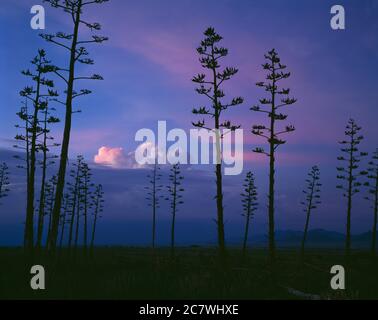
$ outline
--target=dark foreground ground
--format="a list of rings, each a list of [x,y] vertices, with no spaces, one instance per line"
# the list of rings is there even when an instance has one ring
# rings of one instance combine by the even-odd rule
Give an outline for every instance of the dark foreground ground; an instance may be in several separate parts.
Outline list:
[[[46,290],[33,291],[30,287],[30,264],[26,268],[22,249],[8,248],[0,248],[0,299],[175,299],[328,299],[378,299],[378,261],[372,261],[367,252],[360,251],[354,252],[346,276],[346,290],[333,291],[330,286],[331,275],[330,270],[333,265],[346,265],[342,253],[338,251],[316,250],[308,250],[304,264],[300,263],[297,252],[293,250],[279,250],[274,273],[268,266],[266,250],[260,249],[251,250],[246,261],[241,261],[239,249],[229,249],[229,263],[219,263],[215,249],[207,248],[185,248],[177,249],[176,260],[171,261],[168,249],[159,249],[153,250],[145,248],[110,248],[96,248],[93,257],[84,258],[82,252],[78,253],[75,259],[66,252],[61,253],[60,258],[57,262],[51,262],[43,257],[35,260],[34,264],[44,265],[46,273]]]

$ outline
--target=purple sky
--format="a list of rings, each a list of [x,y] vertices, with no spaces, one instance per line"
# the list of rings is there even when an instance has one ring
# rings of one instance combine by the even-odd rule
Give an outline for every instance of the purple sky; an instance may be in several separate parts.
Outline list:
[[[167,120],[169,129],[176,128],[191,129],[191,120],[198,120],[191,113],[192,107],[201,106],[205,101],[194,92],[194,85],[190,80],[194,74],[201,72],[196,49],[206,28],[213,25],[224,38],[223,45],[230,49],[225,65],[239,67],[239,73],[224,88],[229,97],[242,95],[246,102],[229,113],[228,118],[242,125],[244,130],[245,172],[250,169],[256,173],[261,205],[255,221],[257,232],[264,233],[266,228],[267,159],[251,153],[251,149],[263,142],[249,134],[251,125],[266,120],[248,109],[262,97],[262,92],[254,84],[265,77],[261,69],[264,53],[274,47],[293,75],[287,83],[298,102],[288,110],[289,120],[298,130],[288,138],[288,144],[280,148],[278,153],[277,214],[277,228],[301,229],[305,220],[299,206],[306,171],[314,164],[319,164],[324,185],[323,206],[313,215],[312,226],[343,231],[345,223],[345,201],[336,189],[337,141],[342,139],[346,122],[351,116],[362,126],[365,140],[361,147],[370,152],[378,146],[377,109],[378,94],[376,72],[378,68],[378,4],[375,0],[355,1],[339,1],[346,9],[346,31],[335,31],[330,28],[330,8],[334,1],[322,1],[182,0],[149,0],[132,1],[112,0],[108,3],[96,7],[85,15],[88,20],[100,22],[103,26],[102,34],[111,39],[103,45],[91,48],[91,57],[95,59],[95,65],[79,71],[102,74],[105,80],[86,84],[95,93],[79,101],[83,113],[74,116],[70,157],[81,153],[92,162],[100,147],[123,148],[115,161],[127,160],[127,154],[135,149],[134,134],[141,128],[156,128],[158,120]],[[43,2],[34,0],[3,0],[0,5],[0,25],[3,35],[0,39],[0,94],[2,98],[0,136],[0,157],[7,160],[15,132],[16,112],[20,104],[18,93],[27,83],[19,71],[26,67],[38,48],[46,48],[48,56],[59,62],[65,62],[62,50],[48,47],[29,26],[31,6]],[[105,186],[107,205],[103,224],[124,223],[126,231],[129,221],[148,221],[150,214],[144,203],[143,187],[146,169],[115,169],[98,167],[98,178]],[[184,171],[188,181],[187,202],[191,204],[183,207],[178,221],[203,221],[206,225],[215,215],[215,204],[213,200],[213,175],[205,170]],[[225,181],[226,217],[230,230],[238,230],[236,226],[240,225],[240,177],[227,177]],[[20,225],[23,220],[22,204],[14,204],[17,195],[25,187],[20,183],[1,209],[0,225]],[[69,31],[67,15],[46,5],[46,32]],[[370,229],[372,217],[364,201],[357,196],[357,203],[353,218],[353,231],[358,232]],[[210,225],[205,231],[211,239],[214,226]],[[108,229],[103,231],[103,238],[114,236]],[[59,138],[62,126],[58,124],[54,133]],[[161,219],[169,220],[169,214],[161,212]],[[14,178],[21,183],[22,177]]]

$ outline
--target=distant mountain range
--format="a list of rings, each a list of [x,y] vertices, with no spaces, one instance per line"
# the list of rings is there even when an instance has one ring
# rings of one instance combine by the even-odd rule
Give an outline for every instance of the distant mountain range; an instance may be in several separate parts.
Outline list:
[[[312,229],[314,230],[309,230],[306,245],[307,247],[326,248],[326,247],[331,248],[331,247],[338,248],[343,247],[345,242],[345,234],[333,231],[329,231],[322,229]],[[277,245],[281,247],[300,247],[304,232],[291,230],[277,230],[275,236]],[[371,243],[372,236],[372,232],[369,231],[364,233],[352,235],[352,246],[355,248],[369,248]],[[250,240],[248,243],[251,246],[259,247],[267,245],[268,241],[267,235],[255,234],[257,235],[251,235]],[[240,245],[242,241],[234,238],[228,240],[228,245]]]

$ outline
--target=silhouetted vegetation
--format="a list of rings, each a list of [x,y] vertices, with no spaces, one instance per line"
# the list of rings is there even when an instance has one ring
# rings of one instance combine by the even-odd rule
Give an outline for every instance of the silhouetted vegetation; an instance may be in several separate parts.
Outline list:
[[[68,224],[67,216],[68,216],[70,205],[71,207],[71,201],[70,196],[67,192],[64,194],[63,201],[63,207],[64,207],[62,215],[61,213],[60,227],[61,225],[60,232],[60,236],[59,245],[60,251],[63,247],[63,242],[65,234],[66,229],[66,225]]]
[[[160,172],[160,168],[157,163],[157,161],[155,158],[155,163],[153,169],[151,173],[147,175],[149,185],[145,187],[147,194],[146,198],[148,206],[152,208],[152,248],[155,248],[156,226],[156,215],[157,211],[160,207],[160,199],[162,196],[160,193],[162,189],[162,185],[160,184],[161,176]]]
[[[213,124],[206,124],[204,119],[197,122],[191,122],[195,127],[208,130],[215,134],[216,162],[216,182],[217,190],[216,194],[217,216],[218,245],[222,256],[225,256],[226,250],[224,228],[224,217],[222,173],[222,158],[221,143],[224,133],[219,132],[221,128],[233,131],[241,126],[231,124],[229,120],[222,121],[221,115],[228,109],[244,102],[242,97],[233,98],[230,102],[224,102],[225,93],[222,88],[224,82],[230,80],[239,70],[235,68],[227,67],[221,70],[220,60],[228,55],[228,49],[218,45],[224,39],[210,27],[204,33],[205,38],[201,41],[200,45],[197,49],[200,59],[201,65],[209,74],[202,73],[193,77],[192,81],[200,86],[196,90],[197,93],[206,97],[210,100],[211,108],[202,107],[192,109],[193,114],[207,116],[214,120]]]
[[[27,192],[26,215],[24,237],[24,246],[30,253],[34,246],[34,224],[35,202],[35,177],[37,160],[36,157],[37,152],[44,147],[39,138],[44,135],[45,120],[40,118],[40,113],[46,110],[48,102],[47,98],[57,97],[58,93],[53,90],[54,84],[52,80],[46,78],[47,74],[51,72],[50,61],[47,60],[45,51],[40,49],[37,54],[31,62],[34,70],[23,70],[22,74],[31,78],[33,85],[27,86],[20,92],[20,96],[23,97],[33,105],[29,115],[27,108],[23,108],[17,114],[22,121],[26,123],[25,128],[25,135],[17,135],[15,139],[26,143],[27,175]]]
[[[376,254],[376,242],[377,234],[378,212],[378,149],[376,149],[372,156],[371,160],[368,164],[367,174],[367,178],[371,181],[364,184],[367,186],[369,195],[364,197],[371,202],[373,211],[372,239],[371,250],[373,256],[377,255]]]
[[[102,185],[95,185],[92,180],[92,175],[91,170],[85,161],[83,155],[78,155],[76,161],[72,166],[70,172],[70,180],[67,182],[63,199],[63,209],[60,216],[59,231],[59,248],[62,253],[67,246],[67,251],[76,257],[81,246],[85,256],[88,252],[88,248],[93,251],[96,227],[103,211],[104,193],[102,189]],[[53,193],[53,200],[55,194]]]
[[[45,192],[47,173],[47,167],[54,164],[57,157],[56,155],[50,154],[50,147],[59,147],[59,144],[52,142],[54,139],[50,134],[49,124],[58,123],[60,120],[56,117],[51,115],[51,111],[55,111],[55,108],[50,108],[49,105],[47,98],[45,101],[44,109],[41,111],[43,119],[40,121],[42,130],[42,141],[38,147],[38,151],[42,151],[43,156],[39,163],[42,171],[40,188],[39,197],[38,220],[37,227],[37,235],[36,246],[38,250],[42,246],[43,223],[45,213]]]
[[[363,141],[363,136],[359,134],[360,128],[353,119],[350,119],[346,127],[345,135],[348,139],[338,142],[342,146],[341,151],[346,156],[339,156],[337,159],[342,162],[342,166],[336,168],[339,174],[338,173],[337,178],[342,183],[336,186],[343,191],[343,196],[347,198],[347,212],[346,235],[345,251],[347,258],[350,254],[351,244],[351,216],[353,196],[360,191],[361,182],[359,180],[359,176],[367,174],[364,171],[356,172],[360,165],[361,158],[368,154],[364,152],[360,152],[358,146]]]
[[[104,195],[103,188],[101,184],[97,185],[93,194],[91,197],[92,199],[92,203],[94,208],[93,217],[93,223],[91,235],[90,250],[92,256],[93,254],[94,248],[95,236],[97,224],[98,219],[102,217],[101,215],[103,211],[104,201]]]
[[[264,81],[255,83],[264,96],[250,110],[264,115],[266,124],[253,124],[251,134],[264,139],[268,151],[258,145],[252,152],[269,157],[268,202],[268,250],[248,246],[252,221],[261,203],[254,174],[247,170],[242,186],[241,198],[243,222],[243,238],[233,247],[226,246],[224,189],[228,191],[223,182],[223,138],[240,127],[227,118],[233,108],[245,103],[242,97],[226,97],[225,86],[240,71],[236,68],[223,66],[229,55],[229,50],[222,46],[223,37],[211,27],[206,29],[199,46],[196,50],[202,71],[192,78],[196,93],[205,100],[192,109],[192,114],[201,117],[191,125],[207,133],[213,143],[215,167],[217,248],[194,246],[183,248],[176,245],[177,212],[183,203],[184,179],[179,162],[170,167],[167,186],[167,194],[163,194],[162,176],[157,157],[147,176],[146,203],[152,212],[151,250],[146,248],[105,248],[97,246],[99,221],[103,216],[105,202],[103,184],[96,184],[92,170],[82,155],[78,155],[73,163],[69,162],[73,114],[81,112],[76,104],[77,98],[92,94],[91,90],[79,85],[88,80],[104,80],[100,74],[80,75],[95,63],[89,56],[87,45],[100,44],[109,39],[96,33],[101,30],[101,24],[84,20],[89,8],[109,0],[44,0],[63,13],[69,31],[50,34],[41,34],[41,38],[55,48],[63,49],[64,55],[54,59],[54,63],[47,59],[45,50],[40,49],[31,62],[31,68],[21,72],[30,81],[19,93],[22,100],[20,109],[16,114],[18,119],[15,149],[22,151],[14,157],[22,161],[17,167],[25,170],[25,211],[23,248],[0,249],[0,265],[9,271],[5,278],[0,274],[1,285],[6,287],[7,291],[0,290],[0,296],[20,298],[211,298],[267,298],[288,299],[377,298],[378,278],[370,276],[377,271],[376,245],[378,222],[378,148],[373,154],[364,171],[360,171],[363,166],[361,162],[367,154],[359,149],[364,137],[360,135],[361,127],[351,118],[345,129],[345,140],[340,141],[342,155],[336,159],[342,163],[337,169],[338,188],[346,199],[346,222],[345,255],[334,249],[310,249],[310,219],[320,203],[320,168],[314,165],[307,176],[302,205],[306,215],[303,235],[299,235],[293,249],[276,249],[276,183],[277,149],[287,142],[285,136],[295,130],[294,125],[285,125],[288,115],[280,111],[296,103],[297,99],[291,96],[291,90],[282,84],[291,76],[275,49],[267,51],[263,65]],[[355,196],[364,185],[367,192],[366,198],[371,205],[373,216],[371,247],[369,252],[351,249],[352,212]],[[32,291],[25,279],[25,267],[34,260],[48,269],[48,290]],[[163,196],[168,203],[172,219],[166,233],[170,232],[170,241],[167,247],[158,247],[156,237],[158,214]],[[348,266],[347,290],[334,291],[329,288],[330,266],[344,264]],[[9,165],[4,162],[0,166],[0,206],[10,191]],[[62,141],[57,143],[51,134],[53,125],[61,121],[55,114],[54,104],[62,105],[64,115]],[[50,77],[55,77],[61,84],[62,99]],[[59,156],[54,153],[54,147],[61,147]],[[54,255],[59,246],[59,256]],[[365,175],[368,181],[361,182]]]
[[[301,247],[301,252],[302,260],[304,257],[305,249],[305,245],[307,238],[308,231],[310,218],[312,210],[316,209],[319,204],[321,203],[320,198],[320,191],[321,183],[319,182],[320,178],[320,171],[317,166],[313,166],[308,174],[308,178],[306,180],[306,186],[303,192],[305,195],[305,200],[300,203],[304,206],[303,210],[306,214],[306,219]]]
[[[343,254],[333,250],[307,250],[307,263],[300,269],[297,263],[298,251],[278,249],[276,258],[277,276],[275,280],[266,264],[266,250],[257,248],[252,251],[244,262],[240,263],[241,250],[229,247],[228,252],[231,272],[225,273],[219,265],[218,251],[214,248],[176,248],[176,259],[173,265],[169,248],[155,248],[153,256],[148,248],[128,247],[95,247],[92,260],[79,255],[74,262],[64,248],[54,272],[49,273],[48,290],[30,290],[29,281],[25,281],[22,252],[16,248],[8,249],[0,247],[0,263],[7,271],[7,277],[3,277],[2,284],[8,290],[0,290],[0,298],[9,299],[13,298],[20,299],[30,298],[39,299],[194,299],[304,299],[345,299],[377,299],[378,277],[371,276],[376,273],[376,265],[372,264],[369,253],[356,251],[352,253],[351,268],[353,275],[345,290],[332,290],[329,284],[330,280],[329,266],[339,264],[343,259]],[[40,259],[41,265],[46,265],[47,261]]]
[[[45,196],[44,200],[45,206],[44,215],[48,215],[48,224],[46,242],[46,246],[47,248],[49,237],[50,239],[51,233],[52,223],[52,219],[54,203],[54,195],[57,183],[57,177],[54,175],[47,181],[45,189]],[[42,221],[42,231],[43,229],[43,219]]]
[[[92,207],[92,204],[90,200],[92,192],[91,188],[95,186],[94,185],[91,181],[92,174],[88,164],[84,163],[83,162],[82,173],[82,183],[80,195],[80,199],[79,199],[82,205],[83,211],[84,224],[83,227],[83,244],[85,252],[86,253],[87,253],[88,245],[88,230],[89,228],[88,223],[88,219],[89,211]]]
[[[71,249],[73,241],[75,221],[75,218],[78,219],[80,210],[79,205],[79,200],[80,194],[79,194],[82,182],[81,178],[82,176],[81,172],[82,168],[82,164],[84,159],[82,155],[77,156],[77,161],[73,165],[73,167],[70,172],[70,176],[73,181],[67,183],[68,188],[68,192],[70,195],[69,202],[70,200],[70,210],[69,208],[70,215],[70,219],[68,220],[69,226],[68,248]],[[79,222],[76,222],[77,227]]]
[[[255,184],[255,178],[252,172],[250,170],[246,175],[243,186],[244,188],[243,193],[241,193],[243,210],[242,216],[246,217],[245,218],[245,225],[243,242],[243,246],[242,255],[245,260],[248,239],[250,222],[254,218],[254,214],[258,207],[257,196],[257,188]]]
[[[180,168],[179,164],[174,164],[171,169],[169,177],[170,183],[167,187],[169,195],[166,200],[170,201],[170,205],[172,217],[171,230],[171,255],[173,258],[175,251],[175,228],[176,214],[178,210],[178,205],[183,204],[183,199],[182,192],[185,190],[181,186],[183,178],[181,174]]]
[[[57,246],[59,223],[60,219],[65,180],[69,146],[71,129],[72,115],[75,112],[73,108],[73,101],[80,96],[91,94],[91,90],[85,89],[76,90],[75,82],[82,80],[100,80],[104,79],[100,75],[96,74],[89,76],[77,76],[77,64],[91,65],[95,62],[86,56],[90,55],[84,45],[91,44],[99,44],[109,39],[102,36],[94,35],[89,39],[82,40],[78,38],[81,34],[80,27],[85,27],[92,31],[96,31],[101,30],[101,25],[96,22],[86,22],[83,17],[83,12],[86,7],[91,5],[104,3],[109,0],[84,1],[82,0],[70,0],[66,1],[54,0],[45,0],[55,8],[62,9],[68,16],[67,21],[72,22],[72,29],[70,33],[58,32],[54,34],[41,34],[42,38],[48,42],[66,50],[68,57],[68,65],[63,67],[57,66],[51,66],[52,71],[64,82],[66,97],[65,101],[56,101],[65,106],[64,130],[60,158],[57,186],[55,196],[51,235],[49,242],[49,248],[53,254]]]
[[[0,204],[2,204],[2,202],[1,202],[3,198],[7,197],[10,190],[9,187],[10,182],[9,179],[9,170],[7,165],[4,161],[0,166]]]
[[[281,113],[281,108],[294,104],[297,100],[289,97],[290,92],[290,88],[280,88],[278,85],[281,81],[290,77],[290,72],[285,72],[287,66],[283,64],[274,48],[265,55],[266,62],[262,67],[267,73],[266,82],[260,82],[256,83],[257,86],[263,88],[267,93],[269,97],[258,100],[260,104],[252,107],[251,110],[267,114],[269,118],[269,123],[267,126],[263,125],[253,125],[252,130],[252,134],[266,139],[269,145],[269,150],[267,153],[263,148],[257,147],[253,152],[264,154],[269,157],[269,201],[268,208],[269,230],[269,252],[272,263],[275,257],[275,223],[274,219],[275,211],[275,154],[278,147],[286,143],[280,136],[295,131],[294,126],[289,125],[281,129],[277,129],[276,124],[277,121],[285,121],[288,115]]]

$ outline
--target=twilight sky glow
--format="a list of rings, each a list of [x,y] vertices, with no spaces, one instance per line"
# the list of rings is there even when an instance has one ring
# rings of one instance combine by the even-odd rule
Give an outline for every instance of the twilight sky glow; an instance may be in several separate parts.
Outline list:
[[[336,1],[274,0],[270,1],[240,0],[144,0],[134,1],[113,0],[85,14],[87,20],[100,22],[104,28],[99,34],[109,36],[110,40],[103,45],[90,47],[91,57],[96,63],[79,71],[102,74],[105,81],[85,83],[94,94],[77,101],[83,112],[74,116],[70,159],[82,153],[89,162],[105,160],[113,164],[113,168],[92,164],[97,181],[103,183],[106,194],[106,206],[102,225],[98,231],[101,243],[143,243],[149,241],[150,213],[144,201],[143,188],[146,182],[146,169],[132,168],[129,153],[134,151],[138,144],[134,140],[135,132],[142,128],[157,129],[157,120],[167,120],[168,129],[176,128],[191,129],[191,120],[197,120],[190,110],[207,102],[195,93],[191,77],[202,71],[195,50],[206,28],[211,25],[224,37],[223,46],[230,48],[225,64],[239,68],[239,73],[225,87],[226,95],[245,97],[245,103],[229,113],[227,118],[241,124],[244,131],[244,171],[253,170],[256,174],[261,206],[254,221],[252,233],[266,233],[267,158],[251,153],[252,148],[264,142],[250,134],[250,126],[267,120],[248,109],[264,95],[254,84],[265,77],[261,67],[264,53],[274,47],[293,75],[287,83],[298,102],[288,110],[289,122],[296,126],[297,131],[288,137],[288,143],[280,148],[278,153],[277,212],[277,228],[302,230],[305,218],[299,205],[306,173],[313,164],[319,165],[323,184],[323,204],[312,216],[312,227],[343,231],[345,224],[345,202],[339,191],[335,189],[338,148],[337,141],[342,139],[346,122],[351,116],[362,126],[365,139],[360,148],[370,152],[378,146],[377,110],[378,30],[378,2],[374,0],[337,1],[346,9],[346,31],[335,31],[330,28],[330,8]],[[37,0],[2,0],[0,6],[0,25],[3,35],[0,39],[0,93],[2,100],[0,111],[0,161],[7,160],[11,166],[14,190],[0,211],[0,243],[20,243],[24,214],[23,203],[15,200],[25,191],[22,175],[11,158],[17,111],[20,105],[19,91],[27,84],[20,71],[26,68],[38,48],[45,48],[49,57],[60,63],[65,63],[63,52],[46,44],[29,25],[31,5],[44,3]],[[214,241],[215,237],[215,226],[211,220],[215,217],[214,180],[212,172],[188,167],[184,172],[187,183],[185,197],[186,203],[179,212],[177,238],[178,242]],[[225,178],[225,217],[229,238],[238,238],[242,222],[239,196],[242,176]],[[364,232],[370,229],[372,214],[361,196],[357,196],[353,220],[353,232]],[[68,16],[46,4],[46,32],[69,31]],[[165,229],[168,225],[170,216],[164,205],[161,209],[158,240],[166,241]],[[59,141],[62,126],[58,125],[53,132]]]

